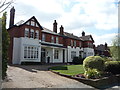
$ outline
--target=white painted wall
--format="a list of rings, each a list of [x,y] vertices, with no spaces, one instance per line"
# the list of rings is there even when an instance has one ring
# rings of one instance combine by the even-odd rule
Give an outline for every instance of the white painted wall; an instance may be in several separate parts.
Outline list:
[[[94,49],[92,48],[84,48],[84,58],[90,56],[94,56]],[[86,54],[85,55],[85,53],[86,53]]]
[[[39,40],[35,39],[25,38],[27,37],[23,37],[19,38],[14,38],[13,51],[13,62],[11,63],[16,64],[21,64],[22,61],[30,62],[28,61],[35,62],[40,62],[41,58],[40,60],[41,52],[41,45],[39,44]],[[24,59],[24,46],[27,46],[25,45],[30,46],[34,46],[39,47],[38,58],[39,59]]]
[[[76,56],[79,57],[79,52],[83,50],[78,47],[74,48],[76,47],[71,48],[71,46],[66,47],[68,48],[68,54],[67,52],[68,56],[68,62],[72,62],[73,59],[71,57],[71,52],[74,51],[76,52]]]

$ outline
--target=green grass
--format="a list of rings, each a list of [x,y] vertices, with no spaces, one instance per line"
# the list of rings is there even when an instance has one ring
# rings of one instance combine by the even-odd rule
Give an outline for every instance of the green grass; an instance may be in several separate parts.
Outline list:
[[[62,74],[69,75],[74,76],[72,75],[83,74],[84,72],[83,65],[66,65],[62,66],[57,66],[49,68],[53,70],[52,71],[58,72]]]

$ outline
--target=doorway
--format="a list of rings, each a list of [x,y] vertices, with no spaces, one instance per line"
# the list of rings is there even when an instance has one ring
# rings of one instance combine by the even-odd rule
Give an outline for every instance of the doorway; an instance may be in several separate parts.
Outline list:
[[[41,61],[42,63],[46,63],[46,50],[43,48],[41,48]]]

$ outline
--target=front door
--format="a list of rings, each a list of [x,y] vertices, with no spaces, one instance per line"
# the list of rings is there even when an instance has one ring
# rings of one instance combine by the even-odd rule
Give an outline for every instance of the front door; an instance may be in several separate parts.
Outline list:
[[[41,62],[44,63],[46,62],[46,50],[43,48],[41,48]]]

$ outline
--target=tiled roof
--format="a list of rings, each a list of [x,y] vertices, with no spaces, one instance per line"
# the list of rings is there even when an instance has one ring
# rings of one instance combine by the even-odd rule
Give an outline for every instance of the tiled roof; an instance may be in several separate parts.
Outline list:
[[[78,37],[70,33],[66,32],[64,32],[64,35],[70,38],[71,38],[79,40],[83,40]]]
[[[88,35],[84,36],[78,37],[84,41],[94,41],[91,35]]]

